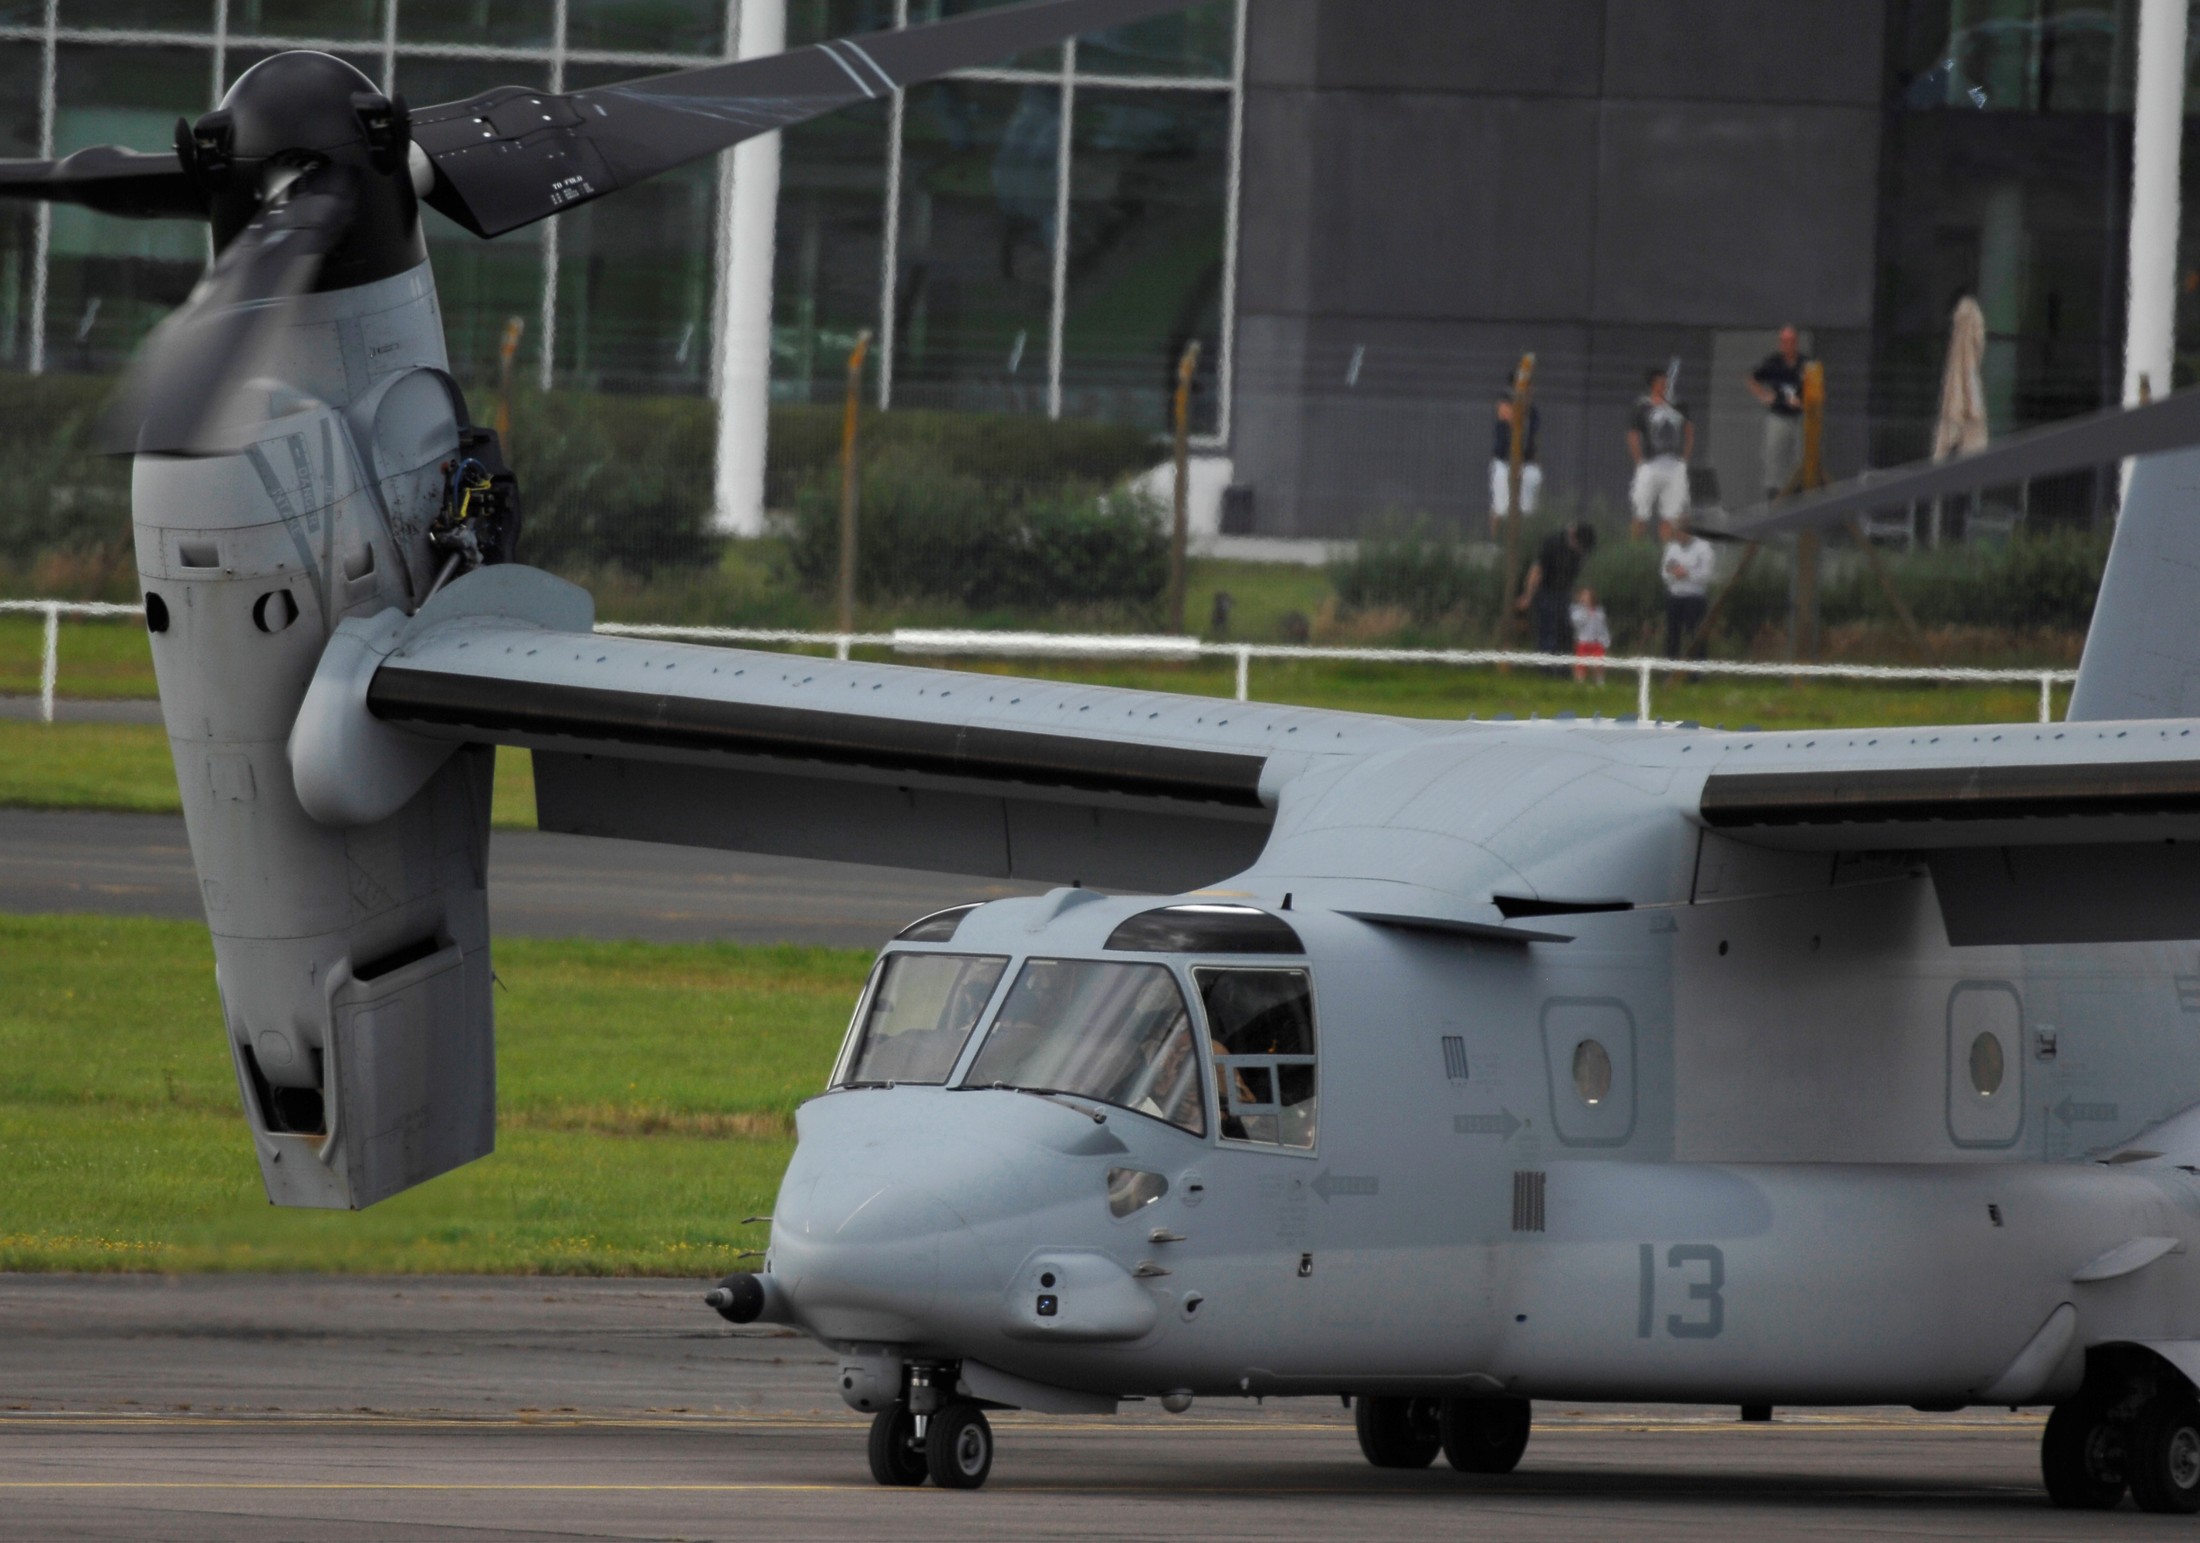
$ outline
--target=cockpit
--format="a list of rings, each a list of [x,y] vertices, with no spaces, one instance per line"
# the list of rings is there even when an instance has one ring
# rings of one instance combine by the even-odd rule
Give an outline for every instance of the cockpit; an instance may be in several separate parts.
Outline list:
[[[1095,958],[956,947],[973,906],[937,913],[907,928],[880,958],[864,991],[831,1085],[840,1090],[916,1085],[1009,1090],[1139,1115],[1199,1138],[1311,1152],[1318,1133],[1318,1067],[1312,982],[1300,936],[1284,918],[1251,905],[1189,902],[1138,912],[1115,926]]]

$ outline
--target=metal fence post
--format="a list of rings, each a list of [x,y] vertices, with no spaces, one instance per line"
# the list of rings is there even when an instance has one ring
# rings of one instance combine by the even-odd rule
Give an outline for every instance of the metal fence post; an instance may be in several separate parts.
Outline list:
[[[1249,674],[1251,658],[1251,649],[1241,646],[1236,652],[1236,701],[1243,703],[1249,701]]]
[[[2052,698],[2053,676],[2044,672],[2040,679],[2040,696],[2039,723],[2048,724],[2052,722]]]
[[[55,719],[55,696],[58,666],[58,644],[60,604],[50,602],[44,609],[44,631],[41,679],[41,720],[50,725]]]
[[[1646,725],[1652,721],[1652,665],[1647,659],[1638,663],[1638,721]]]
[[[835,658],[842,662],[847,662],[850,658],[853,638],[849,634],[844,632],[835,639]]]

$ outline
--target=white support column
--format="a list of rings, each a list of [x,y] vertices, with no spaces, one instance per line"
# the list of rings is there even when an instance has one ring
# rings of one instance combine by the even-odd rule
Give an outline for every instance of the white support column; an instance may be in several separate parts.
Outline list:
[[[1218,395],[1217,440],[1228,447],[1234,424],[1235,366],[1243,178],[1247,49],[1247,0],[1238,0],[1234,21],[1233,54],[1225,218],[1223,290],[1222,295],[1220,353],[1216,362]]]
[[[1049,342],[1048,418],[1059,420],[1063,411],[1063,384],[1069,257],[1069,229],[1072,210],[1073,143],[1077,53],[1077,41],[1073,38],[1063,44],[1059,109],[1057,171]]]
[[[539,321],[538,388],[547,393],[553,387],[557,344],[558,298],[561,247],[559,218],[542,221],[543,274]],[[548,87],[553,92],[563,92],[567,48],[569,11],[568,0],[554,0]],[[391,21],[394,26],[394,4],[392,0]]]
[[[385,95],[395,94],[395,77],[397,42],[399,21],[398,10],[399,0],[384,0],[384,22],[381,43],[382,65],[382,89]],[[561,5],[558,21],[559,46],[562,51],[563,22]]]
[[[215,0],[214,22],[210,66],[211,83],[209,100],[210,106],[217,105],[224,94],[229,25],[229,0]]]
[[[2141,0],[2137,62],[2124,402],[2128,407],[2139,400],[2142,376],[2156,399],[2172,390],[2180,211],[2180,184],[2188,21],[2187,0]]]
[[[765,476],[769,417],[776,220],[781,174],[781,135],[776,133],[748,140],[735,149],[731,205],[726,215],[717,378],[720,384],[714,527],[723,534],[760,536],[765,528]],[[741,0],[737,55],[745,60],[785,51],[786,0]]]
[[[46,313],[48,300],[53,206],[42,200],[37,206],[35,217],[27,365],[30,374],[43,374],[46,362]],[[57,56],[58,0],[46,0],[44,9],[39,108],[39,157],[49,159],[54,156],[57,107]]]
[[[897,88],[891,98],[882,248],[878,367],[878,407],[882,412],[891,408],[898,334],[898,276],[907,92]],[[906,28],[909,21],[909,0],[895,0],[895,27]]]

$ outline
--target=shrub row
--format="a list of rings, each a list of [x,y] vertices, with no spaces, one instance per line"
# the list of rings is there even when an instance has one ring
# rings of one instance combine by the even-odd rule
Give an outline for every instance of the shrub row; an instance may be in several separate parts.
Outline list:
[[[2106,537],[2067,528],[2020,535],[2006,543],[1881,556],[1893,587],[1923,629],[1962,627],[2014,631],[2082,632],[2088,627],[2108,550]],[[1330,570],[1341,604],[1349,610],[1403,610],[1419,627],[1485,637],[1494,627],[1505,578],[1488,551],[1434,532],[1426,522],[1395,521]],[[1582,576],[1608,611],[1616,644],[1624,650],[1648,645],[1663,635],[1664,592],[1657,570],[1658,546],[1609,537],[1595,550]],[[1788,624],[1791,579],[1787,554],[1777,546],[1763,551],[1721,607],[1719,634],[1742,644]],[[1821,624],[1885,623],[1896,615],[1879,580],[1859,555],[1835,552],[1828,560],[1820,600]],[[1555,523],[1545,520],[1523,532],[1520,559],[1523,570]],[[1722,561],[1722,572],[1734,572],[1732,555]]]

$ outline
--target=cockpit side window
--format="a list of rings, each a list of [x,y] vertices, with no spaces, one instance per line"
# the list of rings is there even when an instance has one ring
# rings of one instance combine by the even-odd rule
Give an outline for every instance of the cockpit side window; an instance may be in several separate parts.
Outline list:
[[[974,1088],[997,1085],[1086,1097],[1159,1119],[1199,1136],[1206,1134],[1205,1105],[1199,1082],[1197,1045],[1188,1006],[1172,972],[1160,965],[1035,959],[1023,966],[963,1084]]]
[[[889,1083],[943,1084],[1005,971],[1006,958],[903,952],[884,956],[858,1038],[848,1058],[840,1086]]]
[[[1213,1045],[1222,1138],[1310,1151],[1316,1143],[1318,1111],[1316,1039],[1310,978],[1304,969],[1201,968],[1195,971]]]

